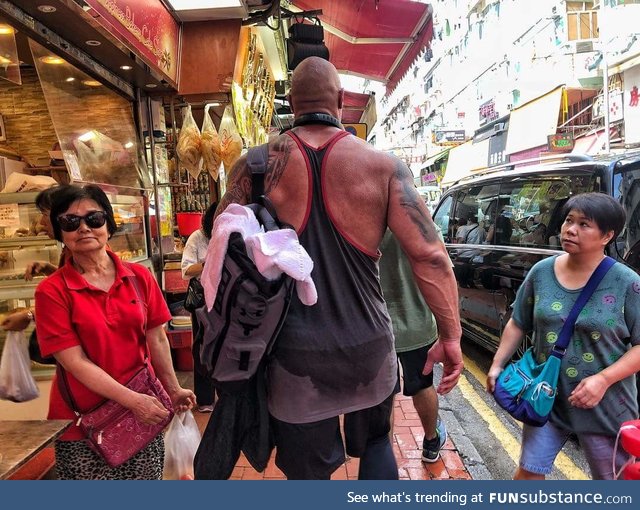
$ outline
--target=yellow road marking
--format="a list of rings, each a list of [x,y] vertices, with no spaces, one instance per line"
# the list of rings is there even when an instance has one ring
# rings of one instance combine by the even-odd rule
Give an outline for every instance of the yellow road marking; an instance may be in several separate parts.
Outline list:
[[[517,466],[518,464],[520,448],[520,443],[503,424],[492,408],[487,405],[463,374],[459,380],[458,385],[464,397],[476,410],[488,425],[489,429],[500,442],[507,453]],[[555,465],[562,474],[569,480],[588,480],[591,478],[571,460],[565,453],[561,451],[556,458]],[[465,365],[465,369],[484,387],[486,379],[486,374],[469,358],[463,355],[463,360]],[[523,427],[521,423],[517,422],[520,427]]]

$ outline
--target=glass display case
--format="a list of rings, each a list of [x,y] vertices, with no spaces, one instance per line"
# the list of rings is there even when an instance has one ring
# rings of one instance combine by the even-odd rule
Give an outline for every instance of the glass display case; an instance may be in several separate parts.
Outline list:
[[[143,197],[139,194],[133,194],[129,195],[121,193],[116,194],[107,192],[107,195],[113,208],[115,221],[118,228],[116,232],[109,241],[109,247],[123,260],[134,262],[138,262],[148,258],[146,235],[144,220],[144,206]]]
[[[27,264],[34,261],[45,261],[57,266],[61,251],[61,245],[48,237],[40,221],[42,216],[34,204],[37,193],[1,193],[0,198],[0,323],[9,312],[34,307],[34,290],[44,277],[36,277],[31,281],[25,281],[24,276]],[[4,345],[6,332],[0,328],[0,352]],[[50,367],[45,367],[34,364],[34,368],[39,368],[43,371],[50,371]],[[25,332],[28,336],[33,328],[31,323]]]

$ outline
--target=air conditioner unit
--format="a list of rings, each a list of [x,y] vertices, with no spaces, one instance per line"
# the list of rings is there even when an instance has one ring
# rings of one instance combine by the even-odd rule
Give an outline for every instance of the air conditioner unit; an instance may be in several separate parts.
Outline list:
[[[493,132],[495,133],[499,133],[504,131],[505,129],[505,124],[503,123],[495,123],[493,127]]]
[[[580,53],[593,52],[594,50],[593,45],[593,41],[587,40],[583,41],[575,41],[575,51],[576,53]]]

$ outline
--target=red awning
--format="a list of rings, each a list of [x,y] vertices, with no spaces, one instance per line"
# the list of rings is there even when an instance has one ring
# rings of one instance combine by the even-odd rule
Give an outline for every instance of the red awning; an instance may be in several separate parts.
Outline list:
[[[367,94],[345,91],[342,115],[342,123],[360,123],[362,115],[371,97]]]
[[[429,45],[433,32],[433,24],[431,16],[431,9],[428,4],[407,0],[294,0],[291,3],[301,10],[321,9],[323,13],[320,17],[325,33],[325,42],[330,52],[330,60],[339,71],[385,82],[388,92],[392,91],[422,50]]]

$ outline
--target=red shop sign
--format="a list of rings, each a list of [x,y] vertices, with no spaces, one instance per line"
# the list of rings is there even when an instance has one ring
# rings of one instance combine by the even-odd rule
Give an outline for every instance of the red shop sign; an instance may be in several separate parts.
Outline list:
[[[113,34],[126,43],[152,66],[171,80],[172,84],[177,85],[179,55],[178,55],[180,31],[180,26],[163,4],[161,0],[84,0],[88,5],[101,15],[96,20]]]

